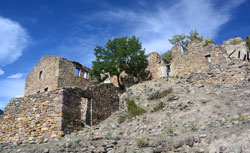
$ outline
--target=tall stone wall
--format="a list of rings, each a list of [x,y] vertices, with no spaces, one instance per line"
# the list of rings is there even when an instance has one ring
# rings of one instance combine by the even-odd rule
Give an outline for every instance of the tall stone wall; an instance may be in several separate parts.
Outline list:
[[[148,55],[148,65],[146,70],[148,70],[150,72],[152,79],[158,79],[163,77],[167,77],[167,70],[166,63],[161,59],[159,54],[155,52],[154,52]]]
[[[91,78],[89,74],[90,69],[76,62],[73,62],[63,58],[61,58],[59,62],[59,73],[58,84],[58,88],[65,87],[65,88],[76,87],[83,88],[83,89],[87,86],[91,84],[93,84],[93,80]],[[76,68],[78,72],[78,76],[76,73]]]
[[[92,124],[94,125],[104,120],[111,115],[111,114],[119,109],[119,102],[118,91],[116,87],[112,84],[100,84],[102,85],[92,86],[87,89],[91,94],[92,112]]]
[[[40,92],[40,93],[44,92],[47,87],[49,91],[54,90],[58,88],[58,84],[59,68],[59,63],[60,57],[52,56],[43,56],[36,66],[35,66],[26,78],[25,91],[24,95],[28,95],[35,94]]]
[[[93,80],[90,76],[89,73],[90,69],[84,66],[77,62],[71,61],[65,58],[54,56],[43,56],[42,58],[35,67],[31,71],[26,79],[25,92],[25,96],[38,93],[55,90],[58,88],[67,87],[65,88],[74,87],[79,87],[84,89],[87,85],[93,84]]]
[[[62,129],[61,123],[62,115],[62,94],[63,90],[58,90],[50,92],[49,94],[37,94],[24,97],[11,99],[9,103],[5,109],[5,114],[4,114],[2,122],[0,126],[0,143],[9,142],[32,143],[36,143],[46,141],[49,139],[54,138],[63,134]]]

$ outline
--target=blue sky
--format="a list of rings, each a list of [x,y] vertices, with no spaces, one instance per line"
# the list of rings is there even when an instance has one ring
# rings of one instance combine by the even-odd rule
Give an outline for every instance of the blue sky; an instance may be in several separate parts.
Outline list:
[[[165,52],[172,47],[167,40],[173,35],[183,33],[187,34],[191,29],[197,29],[200,34],[206,37],[214,38],[216,44],[221,44],[223,40],[226,40],[235,36],[239,36],[245,39],[247,35],[250,35],[250,17],[249,13],[250,7],[250,0],[118,0],[34,0],[0,0],[0,109],[4,109],[10,98],[23,95],[24,90],[25,78],[42,56],[47,55],[51,55],[62,56],[79,62],[91,68],[91,61],[95,59],[93,51],[96,45],[104,45],[107,40],[117,37],[136,35],[140,40],[147,53],[154,51],[161,53]]]

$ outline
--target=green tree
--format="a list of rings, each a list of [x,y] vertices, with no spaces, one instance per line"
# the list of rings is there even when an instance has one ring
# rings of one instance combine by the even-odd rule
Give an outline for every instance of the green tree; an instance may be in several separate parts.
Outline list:
[[[191,30],[189,34],[190,35],[179,34],[181,35],[176,35],[172,36],[172,39],[169,39],[169,42],[174,45],[177,46],[177,45],[182,47],[184,51],[187,51],[188,44],[194,41],[195,40],[203,41],[201,40],[203,40],[203,36],[201,37],[197,36],[200,34],[196,31],[198,30]]]
[[[162,59],[167,63],[165,64],[169,64],[171,62],[172,58],[172,53],[169,49],[167,52],[161,55],[161,59]]]
[[[124,37],[116,38],[112,40],[108,40],[108,41],[105,46],[105,48],[100,46],[95,46],[97,47],[93,50],[96,51],[94,53],[96,57],[96,60],[92,62],[93,64],[93,68],[91,72],[90,73],[91,75],[96,77],[98,81],[98,82],[102,82],[108,78],[108,77],[117,76],[118,86],[122,89],[126,88],[121,84],[120,79],[120,75],[123,71],[128,74],[128,75],[137,77],[140,72],[144,71],[148,64],[147,58],[145,54],[145,50],[143,49],[142,48],[141,44],[138,39],[134,36],[130,38],[126,37]]]
[[[246,39],[246,45],[249,51],[250,51],[250,37],[249,35]]]

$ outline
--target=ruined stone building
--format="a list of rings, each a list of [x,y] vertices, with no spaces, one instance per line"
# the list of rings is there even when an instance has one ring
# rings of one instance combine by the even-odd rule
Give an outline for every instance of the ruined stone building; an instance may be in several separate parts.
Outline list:
[[[236,37],[227,41],[226,41],[221,45],[215,45],[211,43],[207,44],[205,40],[200,42],[201,41],[196,41],[188,45],[188,51],[186,52],[183,51],[182,47],[176,46],[172,48],[172,57],[173,57],[170,68],[170,76],[188,76],[192,80],[198,83],[205,84],[229,84],[239,82],[250,79],[249,55],[249,51],[245,44],[246,44],[240,37]]]
[[[115,111],[119,109],[119,99],[116,87],[112,84],[106,84],[94,85],[93,80],[88,74],[90,69],[77,62],[71,61],[64,58],[53,56],[44,56],[32,70],[26,79],[25,92],[25,96],[20,98],[13,98],[6,107],[4,115],[0,117],[0,143],[10,142],[31,143],[45,142],[52,138],[58,137],[63,135],[80,129],[87,125],[93,125],[97,124],[108,117]]]

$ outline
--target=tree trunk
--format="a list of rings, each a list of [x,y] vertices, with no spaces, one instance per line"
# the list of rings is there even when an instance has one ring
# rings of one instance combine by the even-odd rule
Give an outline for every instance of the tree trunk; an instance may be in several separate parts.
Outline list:
[[[125,88],[120,82],[120,75],[117,75],[117,77],[118,85],[121,90],[125,90]]]

